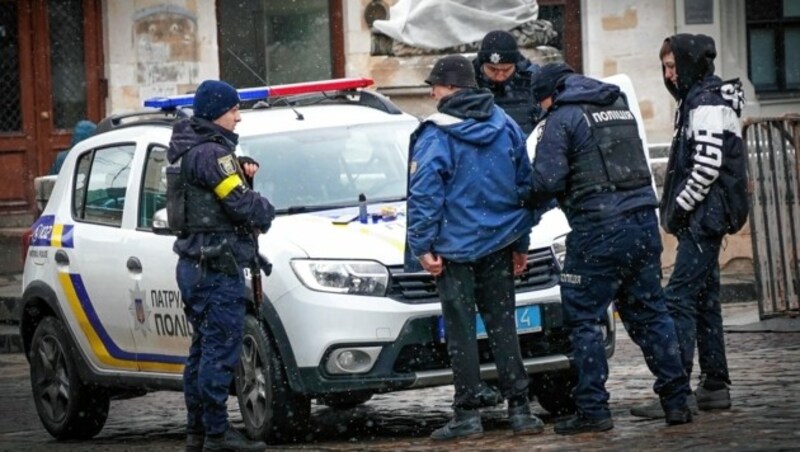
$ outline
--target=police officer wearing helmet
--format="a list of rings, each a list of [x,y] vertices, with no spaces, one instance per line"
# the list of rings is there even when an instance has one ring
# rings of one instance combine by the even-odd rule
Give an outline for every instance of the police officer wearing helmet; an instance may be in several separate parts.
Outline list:
[[[601,329],[609,305],[613,300],[632,339],[642,350],[648,367],[656,377],[654,389],[660,397],[668,426],[692,421],[686,398],[689,393],[688,379],[679,358],[675,326],[668,314],[660,281],[660,257],[662,250],[656,209],[657,202],[636,121],[618,87],[576,74],[566,64],[550,64],[542,67],[541,74],[533,83],[533,95],[546,112],[533,163],[533,205],[556,197],[572,228],[566,240],[567,252],[560,280],[563,312],[570,334],[573,360],[579,381],[573,391],[577,408],[575,416],[556,423],[554,432],[564,434],[603,431],[613,428],[605,385],[608,369]]]
[[[517,42],[513,35],[505,31],[492,31],[487,34],[482,41],[480,49],[473,63],[478,87],[489,89],[494,97],[495,104],[503,109],[521,128],[526,136],[531,133],[539,118],[541,111],[538,105],[533,99],[531,89],[531,80],[540,67],[524,57],[519,50]]]
[[[455,390],[453,405],[455,415],[452,420],[431,434],[433,440],[449,440],[483,434],[479,408],[503,401],[481,381],[476,328],[476,304],[483,317],[496,364],[503,395],[508,401],[509,421],[515,434],[537,434],[543,431],[543,422],[531,414],[528,397],[528,377],[522,359],[515,324],[515,305],[514,274],[521,274],[525,267],[533,214],[521,205],[530,189],[530,164],[522,131],[494,102],[489,91],[476,88],[472,63],[461,55],[448,55],[437,61],[426,81],[431,87],[431,95],[438,102],[437,113],[428,117],[412,135],[407,213],[408,250],[436,279],[445,325],[448,354],[451,360]]]
[[[226,403],[234,373],[240,357],[246,302],[246,289],[242,269],[255,259],[254,231],[262,233],[268,230],[275,215],[273,207],[267,199],[250,189],[246,181],[257,167],[250,162],[247,175],[233,154],[239,138],[234,129],[240,120],[238,92],[223,81],[207,80],[200,85],[195,94],[193,104],[194,116],[177,122],[174,126],[168,154],[168,208],[170,228],[178,233],[173,249],[179,256],[176,274],[186,316],[193,328],[193,335],[184,373],[184,391],[187,410],[187,450],[263,450],[267,446],[262,442],[250,441],[229,424]]]

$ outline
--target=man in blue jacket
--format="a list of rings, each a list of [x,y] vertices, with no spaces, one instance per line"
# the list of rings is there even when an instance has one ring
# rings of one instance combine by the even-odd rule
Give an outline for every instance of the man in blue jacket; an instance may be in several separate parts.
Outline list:
[[[605,383],[609,374],[601,328],[609,305],[614,300],[629,335],[642,350],[648,367],[656,377],[654,389],[665,412],[667,425],[690,423],[691,415],[686,402],[689,385],[678,356],[678,343],[674,325],[668,314],[660,282],[660,256],[662,249],[656,213],[657,202],[636,120],[618,87],[576,74],[566,64],[544,65],[533,85],[534,96],[546,112],[533,163],[533,186],[531,203],[536,205],[556,197],[572,228],[566,240],[567,253],[560,278],[563,312],[570,334],[573,361],[579,379],[573,393],[577,409],[575,416],[556,423],[554,432],[567,435],[613,429]]]
[[[503,109],[520,127],[526,136],[530,134],[538,121],[541,111],[538,105],[533,99],[531,89],[531,81],[540,67],[523,56],[513,35],[506,31],[499,30],[489,32],[481,42],[481,46],[473,63],[478,87],[489,89],[494,97],[495,104]]]
[[[171,227],[181,227],[173,249],[179,256],[176,272],[186,315],[193,328],[193,335],[184,372],[184,391],[187,410],[187,450],[265,450],[264,442],[250,441],[228,423],[227,401],[232,380],[240,358],[246,304],[245,285],[242,270],[255,259],[254,231],[259,234],[268,230],[275,215],[273,207],[267,199],[250,189],[246,181],[256,169],[243,170],[234,153],[238,138],[234,130],[240,120],[238,92],[222,81],[206,80],[198,87],[193,100],[194,117],[176,122],[167,155],[171,166],[167,171],[178,171],[180,191],[173,190],[173,185],[168,182],[168,207]]]
[[[523,205],[530,187],[530,166],[523,133],[510,117],[494,104],[491,93],[477,88],[471,62],[458,54],[438,59],[426,81],[431,87],[431,96],[438,101],[438,112],[426,119],[412,136],[411,150],[409,196],[407,204],[408,242],[411,253],[436,280],[444,318],[447,343],[454,379],[454,418],[430,436],[437,441],[481,435],[483,431],[478,407],[486,406],[485,385],[481,380],[476,333],[476,304],[483,318],[497,367],[502,393],[507,400],[510,423],[515,434],[535,434],[543,431],[543,422],[531,414],[528,397],[528,376],[523,364],[516,332],[514,274],[521,274],[526,266],[530,232],[534,216]]]
[[[714,74],[715,42],[706,35],[677,34],[665,40],[660,51],[665,86],[678,102],[675,120],[675,131],[668,163],[660,209],[662,225],[666,231],[677,236],[678,244],[675,266],[665,291],[668,307],[677,329],[684,369],[691,376],[696,341],[700,367],[700,382],[694,394],[697,408],[704,410],[726,409],[731,406],[729,388],[730,380],[726,357],[721,315],[719,255],[723,236],[739,230],[746,221],[749,209],[747,186],[746,161],[739,118],[744,101],[739,80],[724,82]],[[632,414],[645,417],[658,418],[664,415],[656,404],[633,408]]]

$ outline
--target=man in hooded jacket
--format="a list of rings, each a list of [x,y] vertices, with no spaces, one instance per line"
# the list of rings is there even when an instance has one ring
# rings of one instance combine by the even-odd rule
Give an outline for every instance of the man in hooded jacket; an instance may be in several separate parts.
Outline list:
[[[274,209],[267,199],[250,189],[246,181],[253,176],[256,166],[252,161],[245,164],[249,169],[243,169],[234,153],[239,138],[234,129],[240,120],[238,92],[224,81],[206,80],[198,87],[193,100],[193,117],[179,121],[174,125],[168,153],[170,169],[178,172],[184,191],[174,191],[168,181],[168,207],[171,227],[176,227],[173,220],[180,218],[181,228],[173,249],[179,256],[176,272],[186,315],[194,330],[184,373],[184,392],[187,409],[187,450],[263,450],[267,446],[262,442],[248,440],[228,423],[227,402],[230,387],[241,351],[246,303],[246,290],[242,269],[250,264],[255,257],[254,232],[267,232],[275,215]]]
[[[516,331],[514,274],[522,274],[526,266],[530,232],[535,217],[523,204],[530,187],[530,166],[523,133],[510,117],[494,104],[491,93],[477,88],[471,62],[460,55],[450,55],[437,61],[426,81],[431,87],[431,94],[438,102],[438,113],[428,117],[412,135],[410,166],[409,198],[407,204],[407,236],[410,252],[436,279],[445,325],[446,340],[452,367],[455,390],[453,405],[455,414],[451,421],[430,436],[437,441],[481,435],[483,431],[478,408],[488,405],[481,376],[476,333],[476,304],[483,318],[497,368],[502,394],[507,399],[510,424],[515,434],[534,434],[543,432],[543,422],[531,414],[528,396],[528,376],[523,363]]]
[[[533,86],[534,95],[545,111],[533,166],[533,186],[531,202],[534,206],[556,197],[572,228],[566,239],[567,252],[560,279],[564,320],[570,331],[573,362],[579,378],[573,392],[578,413],[555,424],[555,432],[566,435],[609,430],[613,427],[605,386],[608,370],[602,327],[607,310],[613,299],[631,339],[642,349],[647,366],[656,377],[654,388],[666,413],[667,425],[689,423],[692,418],[686,402],[688,380],[679,359],[675,327],[667,312],[660,281],[660,256],[662,249],[656,213],[657,201],[636,120],[619,88],[575,73],[569,66],[562,63],[545,65]]]
[[[747,186],[746,161],[739,118],[744,100],[739,80],[724,82],[714,74],[715,42],[706,35],[678,34],[665,39],[660,52],[664,82],[668,90],[678,102],[675,118],[675,132],[669,157],[660,209],[662,227],[668,232],[677,236],[678,244],[675,266],[665,291],[668,306],[678,334],[682,360],[687,375],[691,376],[695,343],[698,349],[700,369],[700,382],[692,397],[692,404],[701,410],[726,409],[731,405],[729,387],[730,381],[724,342],[720,301],[719,253],[724,235],[734,233],[744,225],[749,209]],[[656,404],[631,409],[632,414],[643,417],[658,418],[664,415]]]

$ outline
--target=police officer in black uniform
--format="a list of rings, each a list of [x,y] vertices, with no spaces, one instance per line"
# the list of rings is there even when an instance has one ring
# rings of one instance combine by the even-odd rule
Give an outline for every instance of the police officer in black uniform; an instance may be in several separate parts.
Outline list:
[[[674,324],[668,314],[660,281],[660,257],[662,249],[656,214],[657,202],[636,120],[618,87],[576,74],[566,64],[550,64],[542,67],[538,78],[533,83],[533,94],[545,112],[533,164],[533,205],[555,197],[567,217],[572,230],[566,238],[567,254],[560,280],[565,321],[570,330],[573,360],[579,378],[573,391],[577,408],[576,415],[555,424],[555,432],[563,435],[613,429],[605,383],[608,373],[602,329],[607,308],[613,299],[633,341],[642,349],[647,365],[656,378],[654,389],[660,397],[668,426],[692,421],[686,398],[691,390],[680,360]]]
[[[172,249],[180,256],[176,272],[186,315],[193,327],[193,336],[184,372],[184,391],[187,410],[187,450],[263,450],[267,446],[262,442],[250,441],[229,424],[226,403],[235,369],[239,361],[242,342],[246,300],[246,289],[242,269],[255,260],[255,241],[258,234],[268,230],[275,215],[273,207],[268,200],[252,190],[246,182],[258,166],[249,161],[246,173],[233,153],[239,138],[233,131],[240,120],[238,92],[222,81],[206,80],[198,87],[193,102],[194,116],[175,123],[168,153],[168,208],[170,228],[179,235]]]
[[[478,87],[489,89],[494,96],[495,104],[503,109],[520,127],[527,136],[531,133],[539,118],[541,111],[538,105],[533,99],[531,88],[531,81],[540,67],[527,59],[519,51],[517,42],[513,35],[505,31],[492,31],[487,34],[482,41],[480,50],[473,62]]]

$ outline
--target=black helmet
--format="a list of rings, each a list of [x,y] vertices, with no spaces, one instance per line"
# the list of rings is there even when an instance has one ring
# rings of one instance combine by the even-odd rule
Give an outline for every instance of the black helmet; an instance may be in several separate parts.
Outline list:
[[[430,85],[450,85],[465,88],[477,88],[474,69],[472,63],[466,58],[460,55],[449,55],[439,59],[435,64],[429,75],[424,81]]]

